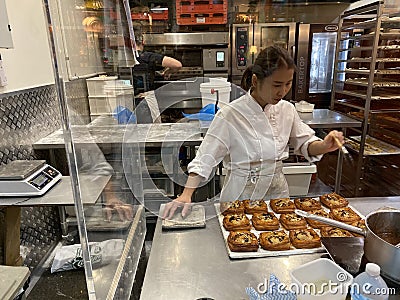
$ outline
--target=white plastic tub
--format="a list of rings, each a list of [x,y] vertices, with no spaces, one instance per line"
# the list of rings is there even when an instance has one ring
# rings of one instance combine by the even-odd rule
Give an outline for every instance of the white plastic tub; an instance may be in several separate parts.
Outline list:
[[[284,164],[283,168],[283,172],[288,183],[290,196],[304,196],[308,194],[309,187],[311,179],[313,173],[316,173],[317,169],[315,164],[309,163],[295,163],[293,164]]]
[[[218,107],[222,107],[230,102],[231,83],[226,81],[226,79],[210,78],[210,82],[200,84],[200,90],[202,97],[202,106],[204,107],[210,103],[215,104],[217,99],[217,93],[211,91],[218,91]]]
[[[97,77],[86,79],[87,86],[89,95],[92,96],[100,96],[105,95],[104,87],[109,83],[111,82],[115,82],[118,77],[116,76],[101,76]]]
[[[297,294],[297,299],[302,300],[345,300],[349,287],[353,282],[353,276],[342,268],[329,259],[321,258],[305,264],[293,270],[290,274],[292,280],[291,291],[295,291]]]

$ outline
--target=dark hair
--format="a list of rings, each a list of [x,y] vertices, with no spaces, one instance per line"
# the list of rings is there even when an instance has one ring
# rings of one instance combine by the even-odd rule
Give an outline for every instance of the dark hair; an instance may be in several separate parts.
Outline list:
[[[246,91],[250,89],[252,84],[252,76],[254,73],[259,81],[267,77],[271,76],[274,71],[282,67],[285,67],[289,69],[297,69],[293,59],[287,50],[279,46],[271,46],[262,50],[257,57],[255,61],[254,65],[248,67],[243,74],[241,82],[241,87]]]

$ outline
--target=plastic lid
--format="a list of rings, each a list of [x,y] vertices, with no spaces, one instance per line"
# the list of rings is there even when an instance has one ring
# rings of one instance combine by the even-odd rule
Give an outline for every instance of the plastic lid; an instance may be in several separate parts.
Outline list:
[[[370,275],[371,276],[379,276],[380,274],[380,269],[379,265],[378,265],[374,263],[367,263],[366,268],[366,273]]]

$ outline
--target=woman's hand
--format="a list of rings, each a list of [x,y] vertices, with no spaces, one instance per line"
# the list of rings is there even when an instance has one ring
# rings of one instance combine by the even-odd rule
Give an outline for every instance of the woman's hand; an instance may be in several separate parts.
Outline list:
[[[179,196],[174,200],[170,202],[165,205],[162,218],[165,219],[171,219],[177,209],[177,208],[182,207],[182,211],[181,213],[183,218],[185,218],[189,212],[190,211],[191,203],[191,196],[189,196],[184,193],[183,194]]]
[[[331,130],[328,135],[324,137],[323,144],[326,151],[324,153],[334,151],[340,148],[344,143],[344,138],[343,133],[335,130]]]
[[[105,205],[106,206],[102,209],[105,211],[107,222],[111,222],[113,212],[117,212],[118,216],[121,221],[132,221],[133,219],[133,206],[125,203],[113,196],[107,198]]]

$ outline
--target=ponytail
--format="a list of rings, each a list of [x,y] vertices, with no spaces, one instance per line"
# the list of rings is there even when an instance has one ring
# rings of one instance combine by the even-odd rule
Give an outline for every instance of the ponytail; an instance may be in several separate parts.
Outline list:
[[[249,66],[244,72],[242,76],[241,83],[241,88],[246,91],[247,91],[251,88],[252,84],[252,80],[253,70],[252,72],[253,66]]]

